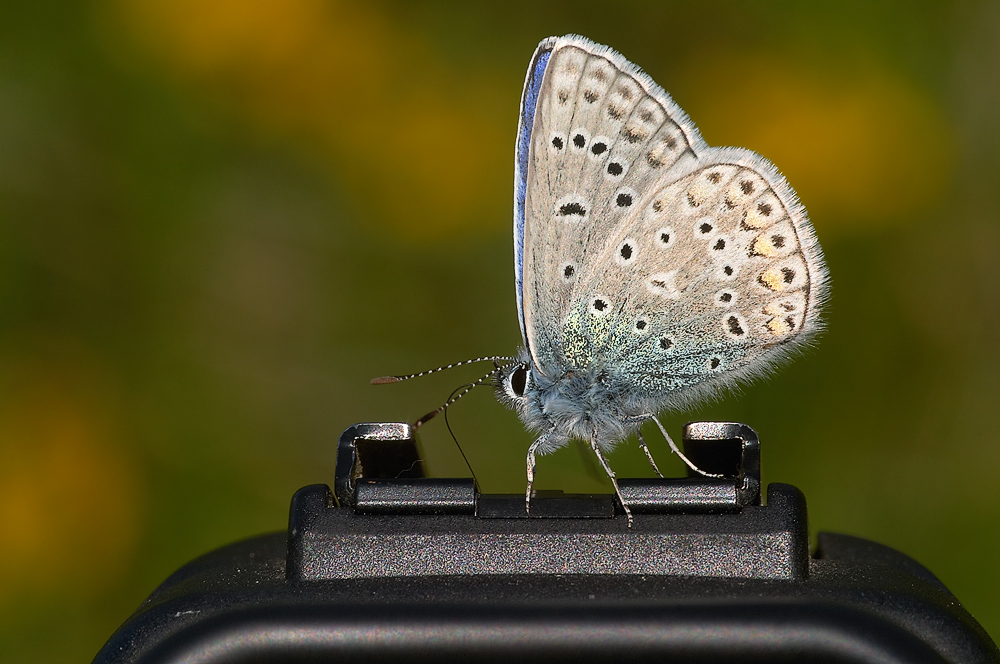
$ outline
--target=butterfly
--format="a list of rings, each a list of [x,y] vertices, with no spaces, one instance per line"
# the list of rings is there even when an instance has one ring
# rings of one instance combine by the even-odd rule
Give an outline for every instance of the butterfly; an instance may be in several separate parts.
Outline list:
[[[773,165],[748,149],[709,147],[685,112],[646,74],[615,51],[576,34],[542,40],[531,59],[522,96],[516,143],[514,195],[514,256],[516,305],[524,345],[517,356],[479,358],[454,365],[490,359],[496,367],[478,382],[493,381],[499,401],[512,408],[535,437],[527,452],[526,510],[530,508],[537,456],[559,449],[575,438],[588,442],[611,481],[631,524],[633,520],[605,454],[634,433],[655,471],[660,474],[639,429],[645,422],[654,422],[674,452],[697,471],[672,440],[656,414],[692,405],[736,384],[762,376],[814,336],[822,327],[820,312],[826,297],[828,277],[816,235],[794,191]],[[387,383],[431,372],[373,380]]]

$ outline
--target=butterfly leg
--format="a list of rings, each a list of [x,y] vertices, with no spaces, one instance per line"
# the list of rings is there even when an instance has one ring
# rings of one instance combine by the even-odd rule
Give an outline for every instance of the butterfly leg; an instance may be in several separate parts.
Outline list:
[[[616,479],[616,475],[609,465],[606,459],[598,447],[596,436],[590,439],[590,446],[597,456],[604,470],[612,482],[613,486],[626,514],[629,528],[631,528],[633,523],[633,518],[630,510],[622,495]]]
[[[526,513],[530,513],[530,503],[533,487],[534,475],[536,464],[536,451],[547,439],[549,433],[545,433],[538,438],[529,446],[526,459],[527,471],[526,506]]]
[[[700,469],[682,453],[667,432],[665,428],[654,414],[649,414],[648,418],[654,421],[671,448],[673,452],[679,456],[689,468],[704,476],[718,478],[725,477],[721,474],[709,473]]]
[[[635,431],[638,438],[640,447],[644,452],[653,469],[661,479],[664,477],[654,460],[648,447],[640,431]]]

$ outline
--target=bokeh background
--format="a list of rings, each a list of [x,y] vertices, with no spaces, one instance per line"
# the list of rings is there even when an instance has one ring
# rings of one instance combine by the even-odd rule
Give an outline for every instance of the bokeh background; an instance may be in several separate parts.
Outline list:
[[[651,73],[695,119],[709,144],[748,146],[776,162],[799,192],[823,242],[833,280],[827,331],[812,349],[771,379],[693,411],[665,418],[674,433],[690,418],[740,420],[755,426],[763,441],[765,480],[796,483],[809,497],[811,527],[866,536],[909,553],[934,571],[994,636],[1000,636],[1000,498],[1000,379],[1000,4],[993,2],[662,2],[342,3],[313,0],[6,0],[0,4],[0,660],[43,662],[86,661],[161,579],[192,557],[237,539],[284,527],[289,498],[300,485],[332,481],[337,435],[354,421],[415,419],[438,404],[479,368],[381,388],[367,384],[372,376],[419,370],[482,354],[513,352],[519,342],[514,302],[510,235],[513,146],[523,72],[539,39],[575,31],[616,48]],[[528,433],[484,388],[452,410],[451,423],[485,491],[521,492]],[[610,492],[590,456],[572,446],[540,461],[540,488]],[[439,476],[468,473],[440,418],[423,430],[427,464]],[[629,444],[611,458],[622,475],[648,473],[640,452]],[[653,449],[668,464],[665,444]]]

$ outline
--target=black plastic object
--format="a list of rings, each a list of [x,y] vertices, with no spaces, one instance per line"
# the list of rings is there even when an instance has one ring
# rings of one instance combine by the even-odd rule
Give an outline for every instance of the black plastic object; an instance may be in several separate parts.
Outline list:
[[[899,552],[863,539],[820,532],[816,554],[809,556],[804,497],[791,485],[771,484],[761,505],[758,437],[748,426],[728,423],[693,423],[685,427],[684,450],[699,465],[732,479],[620,480],[623,495],[636,515],[631,529],[614,496],[538,492],[525,515],[524,496],[481,495],[472,480],[425,479],[411,430],[406,424],[362,424],[347,429],[340,441],[334,491],[322,484],[302,488],[293,498],[288,532],[261,536],[223,548],[193,561],[171,576],[112,637],[94,661],[103,663],[421,661],[594,661],[616,659],[665,662],[1000,662],[1000,653],[984,631],[930,572]]]

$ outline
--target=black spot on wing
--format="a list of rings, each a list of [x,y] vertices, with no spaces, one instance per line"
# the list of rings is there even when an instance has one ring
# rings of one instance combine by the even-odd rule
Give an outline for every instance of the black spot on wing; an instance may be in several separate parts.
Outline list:
[[[560,206],[558,214],[561,216],[569,216],[573,215],[582,217],[586,215],[586,210],[583,205],[577,202],[571,202]]]

